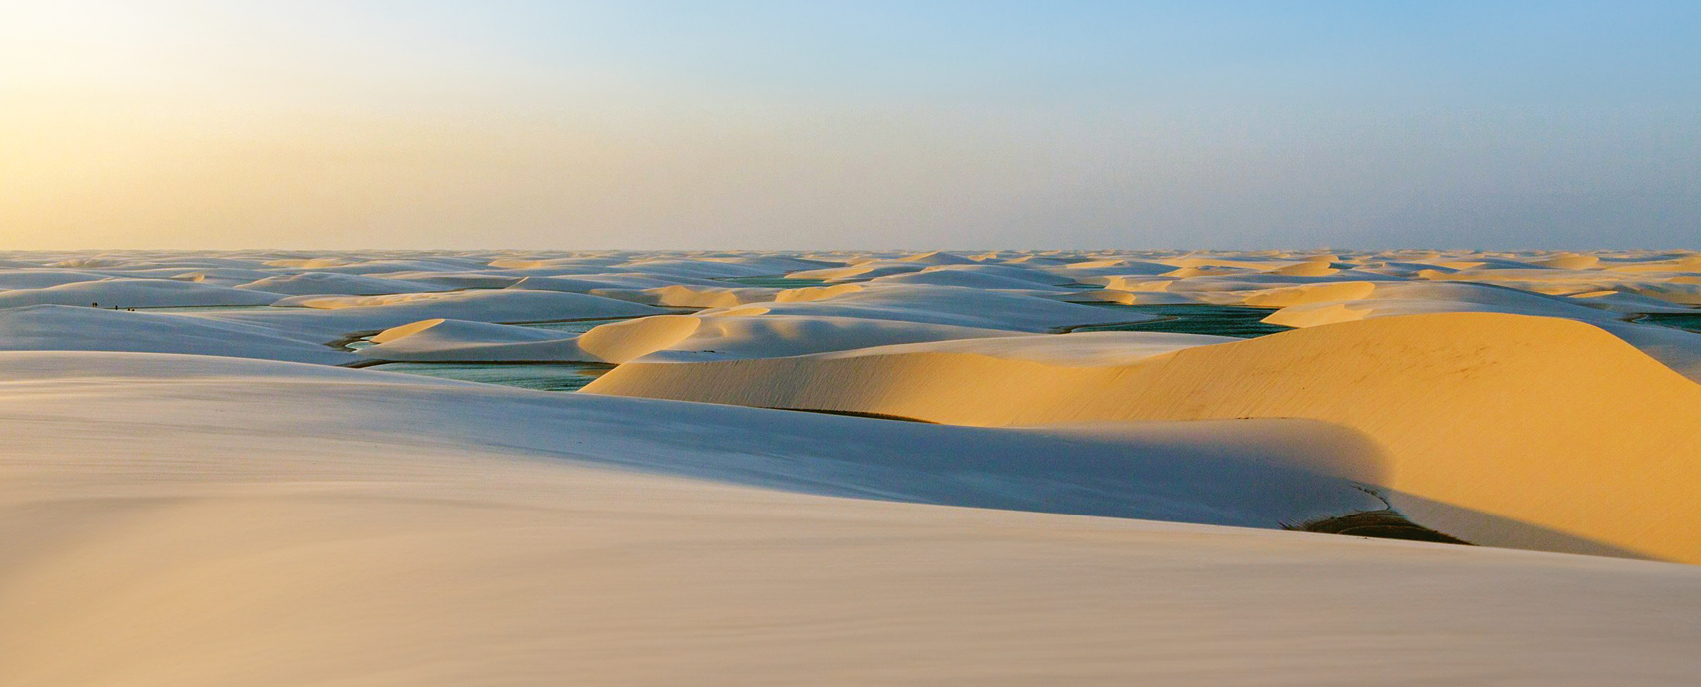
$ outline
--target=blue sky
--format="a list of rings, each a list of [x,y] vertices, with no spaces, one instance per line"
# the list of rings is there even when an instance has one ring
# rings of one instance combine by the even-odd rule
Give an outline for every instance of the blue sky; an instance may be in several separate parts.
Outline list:
[[[809,247],[1701,247],[1701,2],[840,2],[357,2],[74,2],[13,4],[0,31],[0,104],[1,180],[9,182],[0,217],[14,247],[120,246]]]

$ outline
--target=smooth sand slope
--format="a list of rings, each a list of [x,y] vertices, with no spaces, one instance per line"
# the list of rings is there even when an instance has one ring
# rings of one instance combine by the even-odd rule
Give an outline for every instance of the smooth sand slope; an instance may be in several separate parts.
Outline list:
[[[1503,252],[1413,251],[1101,251],[958,252],[480,251],[0,252],[0,686],[753,685],[1693,685],[1701,670],[1701,566],[1701,538],[1701,333],[1701,262],[1696,251]],[[1390,506],[1419,523],[1485,546],[1441,545],[1293,531],[1396,521]],[[424,375],[568,389],[613,367],[588,393],[549,393]],[[910,416],[938,424],[746,406]],[[133,312],[110,307],[208,306],[218,311]],[[1084,324],[1138,330],[1058,334]]]
[[[711,360],[778,357],[906,343],[1020,335],[1010,331],[899,321],[832,317],[772,315],[768,316],[724,315],[704,317],[685,315],[659,315],[599,325],[582,335],[571,337],[533,328],[438,319],[426,320],[386,330],[370,338],[376,345],[358,351],[362,357],[381,361],[567,361],[621,363],[633,360]]]
[[[55,305],[42,305],[0,309],[0,350],[74,350],[150,352],[224,356],[332,364],[348,363],[358,358],[302,336],[259,326],[197,317],[186,314],[130,311]],[[0,371],[0,381],[6,378],[5,371]]]
[[[45,686],[357,685],[1168,684],[1183,685],[1688,684],[1701,668],[1701,569],[1662,563],[1263,530],[834,498],[796,492],[852,482],[867,469],[994,449],[1010,460],[966,473],[948,461],[930,469],[991,494],[1025,491],[1006,470],[1118,445],[1065,432],[961,428],[609,397],[547,394],[365,371],[204,357],[81,353],[0,353],[0,428],[7,438],[0,474],[0,673],[6,684]],[[1237,503],[1280,501],[1240,494]]]
[[[1064,366],[958,352],[846,353],[767,360],[623,365],[586,388],[589,392],[758,406],[880,413],[949,423],[988,426],[1035,425],[1096,420],[1178,420],[1252,418],[1308,418],[1354,429],[1373,439],[1383,452],[1381,486],[1418,498],[1394,502],[1421,523],[1480,544],[1643,556],[1701,563],[1701,460],[1701,387],[1594,325],[1564,319],[1477,313],[1393,317],[1309,328],[1247,341],[1189,348],[1127,364],[1098,367]]]

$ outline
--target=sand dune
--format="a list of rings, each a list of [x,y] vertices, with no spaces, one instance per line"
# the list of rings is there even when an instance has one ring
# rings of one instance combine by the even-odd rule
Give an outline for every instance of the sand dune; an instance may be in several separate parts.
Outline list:
[[[119,351],[190,354],[336,364],[352,361],[355,357],[304,337],[291,336],[269,328],[175,314],[120,311],[86,307],[46,305],[0,309],[0,351],[57,350]]]
[[[845,266],[802,270],[786,274],[788,278],[803,279],[817,279],[830,282],[865,280],[892,275],[918,272],[927,268],[925,264],[912,261],[896,260],[873,260]]]
[[[1497,286],[1468,283],[1385,283],[1350,282],[1312,287],[1307,295],[1263,294],[1249,298],[1245,304],[1283,307],[1281,311],[1270,316],[1267,321],[1288,326],[1301,327],[1382,316],[1434,312],[1493,312],[1570,318],[1586,321],[1618,320],[1620,315],[1589,306],[1589,301],[1550,296]]]
[[[595,273],[572,276],[527,276],[507,287],[512,289],[556,291],[601,294],[608,291],[615,291],[628,293],[675,286],[727,288],[727,283],[704,279],[667,277],[634,273]]]
[[[642,360],[702,360],[779,357],[928,341],[1007,336],[1015,333],[1002,330],[909,322],[833,317],[764,315],[760,316],[721,316],[694,318],[700,323],[689,336],[657,347]],[[600,328],[591,333],[602,335],[605,330]]]
[[[1470,283],[1387,283],[1349,282],[1280,288],[1249,296],[1243,302],[1248,305],[1282,307],[1263,320],[1268,323],[1292,327],[1306,327],[1401,315],[1472,312],[1518,314],[1567,318],[1589,323],[1614,334],[1679,373],[1701,384],[1701,334],[1623,321],[1640,313],[1693,312],[1658,301],[1614,292],[1586,294],[1581,297],[1559,297],[1533,293],[1501,286]]]
[[[1044,332],[1067,326],[1154,319],[1151,315],[1114,311],[1073,304],[1028,294],[934,285],[905,284],[901,285],[871,285],[866,288],[808,301],[789,300],[759,306],[762,314],[837,317],[900,321],[1032,332]]]
[[[0,686],[162,685],[957,684],[1690,684],[1701,669],[1701,567],[1701,534],[1701,332],[1701,255],[1693,252],[1255,251],[468,251],[66,251],[0,254]],[[233,305],[213,312],[110,310],[151,305]],[[1477,547],[1345,535],[1460,537]]]
[[[277,304],[292,306],[259,311],[201,314],[211,319],[252,324],[313,336],[327,342],[358,332],[372,332],[428,319],[452,319],[485,322],[523,322],[641,316],[666,312],[646,305],[584,294],[547,291],[493,289],[487,290],[401,294],[365,297],[347,296],[308,296],[281,299]]]
[[[554,396],[367,372],[157,356],[9,354],[0,405],[12,448],[0,464],[0,542],[9,552],[0,568],[0,674],[27,685],[363,685],[726,684],[930,682],[1127,684],[1128,679],[1226,684],[1293,683],[1466,684],[1516,676],[1548,684],[1679,684],[1695,671],[1697,569],[1656,563],[1173,523],[839,499],[598,467],[598,455],[692,466],[713,436],[727,460],[830,469],[826,456],[882,455],[885,444],[955,457],[975,433],[1010,435],[998,456],[1059,455],[1057,444],[986,430],[592,397]],[[507,449],[514,437],[556,437],[552,458]],[[661,418],[695,424],[689,433],[654,425]],[[954,434],[923,443],[901,434],[931,431]],[[492,418],[503,422],[480,436],[465,431]],[[1293,627],[1327,627],[1331,642]],[[188,393],[157,397],[162,380]]]
[[[194,282],[165,279],[139,279],[110,278],[97,280],[81,280],[49,287],[13,289],[0,292],[0,309],[36,305],[100,306],[110,308],[134,308],[179,306],[266,305],[278,300],[278,295]]]
[[[1381,486],[1437,502],[1507,518],[1558,533],[1555,537],[1511,527],[1481,527],[1430,508],[1421,522],[1474,542],[1557,550],[1623,550],[1670,560],[1701,562],[1701,502],[1690,493],[1701,472],[1688,449],[1701,443],[1701,387],[1601,329],[1569,320],[1494,314],[1450,314],[1388,318],[1313,328],[1247,341],[1191,348],[1129,365],[1098,368],[1064,367],[966,354],[931,353],[844,355],[696,364],[634,364],[620,367],[585,389],[590,392],[770,407],[799,407],[888,414],[958,424],[1001,426],[1096,420],[1300,417],[1335,423],[1364,432],[1385,450],[1390,475]],[[1602,545],[1593,549],[1572,537]]]
[[[300,274],[270,276],[240,285],[235,288],[294,296],[321,295],[344,295],[365,296],[404,293],[413,293],[438,290],[430,286],[402,280],[342,274],[309,272]]]
[[[530,328],[435,319],[392,328],[370,339],[377,344],[357,352],[365,358],[395,361],[561,361],[621,363],[633,360],[715,360],[778,357],[929,341],[1007,336],[1016,332],[918,323],[831,317],[718,315],[708,317],[662,315],[597,326],[577,338]]]
[[[28,269],[0,269],[0,292],[18,289],[39,289],[79,282],[99,280],[108,277],[99,273],[41,268]]]
[[[921,271],[890,275],[876,278],[869,281],[882,284],[926,284],[987,289],[1033,289],[1050,290],[1071,282],[1070,278],[1035,269],[1025,269],[999,265],[948,265],[929,268]]]

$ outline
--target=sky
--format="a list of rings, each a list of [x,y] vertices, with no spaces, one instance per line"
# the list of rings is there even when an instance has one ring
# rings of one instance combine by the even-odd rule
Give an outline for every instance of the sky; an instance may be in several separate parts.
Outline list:
[[[861,249],[896,248],[1474,248],[1497,249],[1701,248],[1701,2],[1375,2],[1100,2],[1038,1],[557,2],[506,0],[128,2],[0,0],[0,249],[171,248]]]

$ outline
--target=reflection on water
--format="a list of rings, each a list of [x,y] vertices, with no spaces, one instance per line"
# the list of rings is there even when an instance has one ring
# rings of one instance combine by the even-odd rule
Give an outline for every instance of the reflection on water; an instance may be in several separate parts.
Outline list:
[[[569,392],[579,390],[615,366],[597,363],[386,363],[372,366],[368,369],[414,374],[449,379],[505,385],[536,390]]]
[[[1262,323],[1262,319],[1272,313],[1273,309],[1201,304],[1167,305],[1131,305],[1092,303],[1095,307],[1110,308],[1126,312],[1160,316],[1162,320],[1123,324],[1090,325],[1071,328],[1072,332],[1101,331],[1146,331],[1197,334],[1250,338],[1291,330],[1291,327]]]
[[[1637,322],[1654,324],[1697,332],[1701,332],[1701,310],[1693,313],[1663,313],[1643,315],[1635,320]]]
[[[617,318],[537,322],[519,324],[513,325],[567,334],[583,334],[600,325],[624,321],[632,318]],[[371,335],[343,343],[343,347],[349,350],[360,350],[375,345],[371,340]],[[561,338],[571,338],[566,335]]]
[[[442,378],[504,385],[544,391],[576,391],[614,367],[610,364],[566,362],[528,363],[467,362],[394,362],[373,365],[368,368],[373,369]],[[627,320],[632,318],[607,318],[603,319],[527,323],[519,326],[561,333],[563,338],[584,333],[600,325]],[[374,345],[367,337],[344,344],[348,350],[360,350]]]
[[[610,318],[606,319],[580,320],[526,323],[518,325],[530,328],[573,334],[583,334],[600,325],[624,321],[631,318]]]

